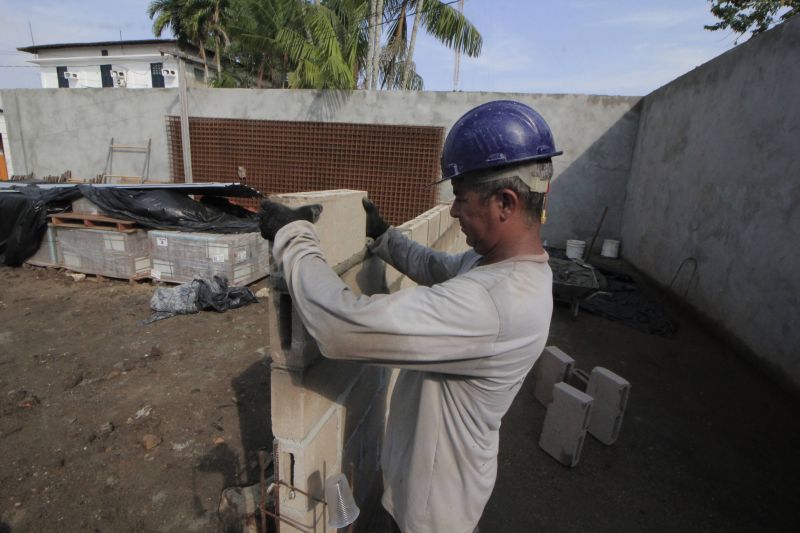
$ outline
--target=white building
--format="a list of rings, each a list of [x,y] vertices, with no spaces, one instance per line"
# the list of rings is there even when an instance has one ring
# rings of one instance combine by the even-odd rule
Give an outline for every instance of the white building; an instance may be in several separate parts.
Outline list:
[[[186,87],[205,87],[203,63],[195,48],[180,47],[175,39],[138,40],[37,45],[17,49],[33,54],[37,57],[29,62],[39,65],[42,88],[176,88],[180,85],[178,60],[183,61],[185,68]],[[213,55],[209,52],[209,76],[214,77],[216,70],[212,61]]]

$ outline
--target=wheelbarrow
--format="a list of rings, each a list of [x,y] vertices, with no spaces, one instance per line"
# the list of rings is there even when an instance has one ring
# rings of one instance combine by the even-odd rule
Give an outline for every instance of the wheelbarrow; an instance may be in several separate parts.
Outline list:
[[[577,318],[581,302],[589,299],[598,294],[605,285],[605,277],[592,266],[579,259],[570,260],[550,257],[549,262],[553,275],[553,291],[555,300],[565,302],[570,305],[573,318]]]

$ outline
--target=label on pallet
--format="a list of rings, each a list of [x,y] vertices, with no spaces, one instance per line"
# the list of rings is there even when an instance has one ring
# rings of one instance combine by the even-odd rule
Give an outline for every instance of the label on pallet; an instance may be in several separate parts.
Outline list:
[[[242,262],[247,260],[247,250],[245,249],[236,252],[236,262]]]
[[[168,245],[168,239],[165,237],[158,237],[157,236],[156,241],[157,246],[163,247],[167,247]]]

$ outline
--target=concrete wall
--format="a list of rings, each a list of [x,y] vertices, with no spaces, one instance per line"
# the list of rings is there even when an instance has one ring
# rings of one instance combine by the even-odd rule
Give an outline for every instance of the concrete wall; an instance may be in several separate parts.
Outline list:
[[[550,221],[542,233],[550,244],[563,244],[567,238],[586,238],[591,235],[605,205],[610,208],[601,237],[619,237],[624,193],[638,121],[638,98],[576,95],[533,95],[529,94],[359,91],[346,92],[275,90],[189,89],[189,116],[228,118],[439,126],[448,128],[466,111],[479,104],[496,99],[515,99],[531,105],[543,115],[553,129],[557,145],[566,154],[554,160],[556,173],[549,205]],[[161,180],[170,177],[164,116],[179,114],[178,90],[150,90],[146,91],[85,89],[81,91],[47,90],[17,90],[0,92],[5,100],[16,173],[60,174],[69,168],[76,177],[91,178],[103,171],[110,137],[129,143],[153,139],[150,179]],[[449,186],[443,186],[442,200],[450,198]]]
[[[277,462],[277,480],[311,494],[312,499],[283,485],[278,494],[282,532],[335,532],[326,526],[327,514],[325,506],[312,498],[322,499],[325,478],[343,471],[353,483],[356,500],[362,511],[358,523],[362,531],[370,521],[370,515],[377,509],[381,488],[379,466],[387,403],[393,375],[388,369],[363,364],[324,359],[295,312],[289,295],[277,288],[271,291],[269,315],[271,365],[271,416]],[[319,202],[325,207],[316,226],[326,260],[340,273],[343,281],[357,294],[383,293],[410,284],[396,270],[389,268],[377,256],[364,255],[365,235],[365,216],[360,204],[365,193],[358,191],[324,191],[272,197],[282,204],[292,206]],[[455,220],[445,215],[450,205],[442,204],[399,227],[414,240],[441,250],[455,253],[466,249],[466,243]]]
[[[687,264],[675,282],[674,291],[729,332],[800,388],[800,257],[797,246],[800,224],[800,159],[797,155],[800,137],[800,16],[756,37],[648,95],[644,101],[622,225],[623,256],[660,283],[668,286],[682,262],[690,257],[697,261],[697,274],[692,278],[693,265]]]

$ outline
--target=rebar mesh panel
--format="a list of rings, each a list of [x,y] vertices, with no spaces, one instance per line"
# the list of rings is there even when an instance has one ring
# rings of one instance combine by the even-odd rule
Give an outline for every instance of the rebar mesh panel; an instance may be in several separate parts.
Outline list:
[[[436,188],[431,186],[439,174],[438,164],[445,129],[438,127],[251,120],[208,118],[190,118],[193,180],[197,182],[229,182],[240,181],[266,194],[337,189],[367,190],[389,223],[398,225],[433,207],[436,201]],[[180,118],[169,116],[167,120],[171,174],[174,182],[184,182]],[[259,200],[236,200],[247,207],[257,208]],[[240,166],[246,170],[246,178],[241,180],[236,172]]]

